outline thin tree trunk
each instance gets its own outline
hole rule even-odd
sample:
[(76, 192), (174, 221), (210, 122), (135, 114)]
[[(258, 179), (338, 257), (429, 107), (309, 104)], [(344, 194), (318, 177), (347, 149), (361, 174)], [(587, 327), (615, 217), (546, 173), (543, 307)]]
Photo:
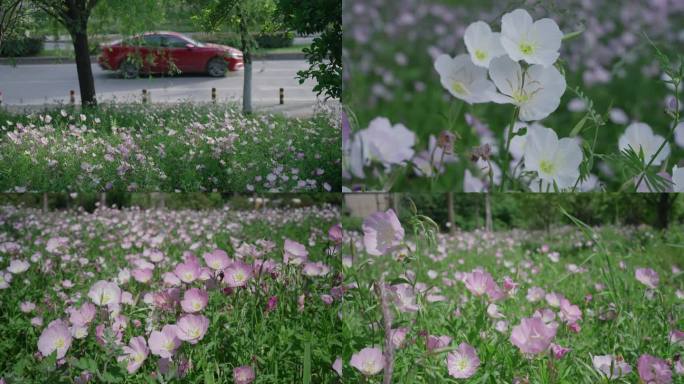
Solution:
[(658, 198), (657, 205), (657, 218), (656, 227), (659, 229), (667, 229), (669, 225), (669, 221), (673, 200), (670, 199), (670, 195), (667, 193), (661, 193)]
[(485, 222), (486, 232), (489, 232), (488, 233), (493, 231), (493, 224), (491, 206), (491, 196), (489, 192), (488, 191), (485, 195), (485, 216), (486, 214)]
[(106, 206), (106, 194), (107, 193), (103, 192), (101, 193), (100, 194), (100, 209), (104, 209)]
[(239, 5), (238, 14), (240, 18), (240, 22), (239, 25), (242, 49), (243, 53), (244, 73), (243, 92), (243, 114), (252, 114), (252, 104), (251, 100), (252, 96), (252, 66), (251, 45), (249, 31), (241, 4)]
[(47, 193), (43, 193), (42, 196), (42, 209), (43, 213), (47, 213), (48, 211), (48, 195)]
[(79, 85), (81, 97), (81, 102), (83, 106), (91, 106), (96, 105), (95, 90), (95, 86), (92, 71), (88, 43), (87, 30), (85, 26), (76, 31), (72, 31), (72, 39), (74, 48)]
[(455, 221), (454, 200), (454, 193), (450, 191), (447, 195), (448, 215), (449, 229), (451, 234), (455, 233)]

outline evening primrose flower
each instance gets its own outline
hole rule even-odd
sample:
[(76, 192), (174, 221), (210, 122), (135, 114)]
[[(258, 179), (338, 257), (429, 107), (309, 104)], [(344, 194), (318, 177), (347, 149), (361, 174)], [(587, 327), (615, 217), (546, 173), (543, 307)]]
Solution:
[(371, 255), (378, 256), (385, 254), (397, 248), (401, 243), (404, 237), (404, 230), (393, 209), (389, 209), (385, 212), (376, 212), (366, 217), (362, 226), (364, 234), (363, 242), (367, 253)]
[(530, 64), (540, 64), (546, 67), (553, 65), (559, 57), (559, 51), (563, 35), (556, 22), (551, 19), (546, 18), (534, 21), (528, 12), (522, 9), (517, 9), (502, 16), (501, 44), (508, 55), (514, 60), (523, 60)]
[(209, 325), (209, 320), (205, 316), (199, 315), (185, 315), (179, 319), (176, 325), (176, 331), (178, 338), (191, 344), (196, 344), (204, 337)]
[(254, 369), (250, 366), (241, 366), (233, 369), (233, 379), (235, 384), (248, 384), (252, 383), (255, 379), (255, 374)]
[(99, 306), (112, 305), (118, 305), (120, 301), (121, 295), (121, 290), (116, 283), (100, 280), (94, 284), (91, 288), (88, 293), (88, 297), (93, 301), (93, 303)]
[(229, 262), (228, 254), (224, 251), (220, 249), (216, 249), (210, 253), (205, 253), (203, 257), (207, 266), (215, 271), (219, 271), (224, 269), (229, 266)]
[(511, 60), (507, 55), (492, 60), (489, 69), (489, 74), (500, 93), (492, 92), (490, 95), (491, 101), (501, 104), (509, 103), (520, 107), (519, 119), (525, 121), (540, 120), (547, 117), (559, 107), (560, 100), (566, 89), (566, 80), (555, 67), (544, 67), (540, 65), (533, 65), (523, 71), (519, 63)]
[(441, 84), (455, 97), (464, 101), (470, 104), (490, 102), (490, 96), (495, 90), (494, 85), (487, 78), (487, 70), (477, 66), (473, 63), (468, 55), (462, 54), (452, 58), (448, 55), (441, 55), (436, 58), (434, 66), (440, 77)]
[(178, 331), (176, 325), (166, 324), (161, 331), (152, 331), (148, 340), (151, 353), (162, 358), (171, 358), (181, 344), (181, 342), (177, 335)]
[(525, 146), (524, 162), (526, 171), (536, 171), (540, 180), (550, 186), (554, 184), (561, 190), (573, 186), (580, 175), (579, 167), (583, 159), (583, 154), (579, 144), (574, 139), (568, 138), (564, 138), (559, 140), (557, 134), (551, 129), (533, 125), (527, 128), (529, 129), (526, 135)]
[(252, 276), (252, 268), (251, 266), (240, 261), (232, 263), (229, 267), (224, 270), (224, 277), (223, 281), (231, 288), (241, 287), (245, 286)]
[(48, 356), (55, 352), (56, 352), (56, 358), (61, 359), (65, 356), (72, 343), (72, 336), (66, 324), (60, 320), (56, 320), (49, 324), (47, 328), (43, 330), (38, 341), (38, 349), (43, 356)]
[(350, 362), (350, 365), (358, 370), (366, 376), (371, 376), (379, 373), (383, 370), (384, 364), (384, 358), (381, 349), (373, 347), (367, 347), (352, 355)]
[(593, 367), (609, 380), (616, 379), (628, 375), (632, 370), (631, 366), (625, 362), (621, 356), (615, 357), (611, 355), (600, 355), (598, 356), (593, 356), (592, 361)]
[(644, 354), (638, 359), (637, 368), (641, 382), (651, 384), (668, 384), (672, 383), (672, 372), (669, 365), (665, 360), (646, 354)]
[(491, 59), (506, 54), (501, 44), (500, 33), (494, 33), (488, 24), (482, 21), (478, 21), (469, 25), (466, 29), (464, 35), (464, 42), (474, 65), (481, 67), (488, 68)]
[(474, 375), (480, 365), (480, 361), (474, 348), (463, 341), (459, 346), (457, 350), (447, 353), (446, 362), (449, 374), (451, 376), (455, 378), (469, 378)]
[(523, 354), (536, 355), (545, 352), (549, 347), (556, 334), (557, 327), (552, 324), (546, 324), (542, 318), (536, 317), (522, 319), (520, 324), (513, 328), (510, 339), (511, 343), (518, 347)]
[[(629, 125), (619, 139), (619, 148), (622, 152), (630, 147), (637, 153), (643, 150), (644, 162), (648, 163), (665, 140), (664, 136), (656, 135), (648, 124), (638, 122), (634, 122)], [(670, 155), (670, 148), (669, 143), (666, 143), (662, 150), (654, 160), (652, 165), (658, 166)]]
[(127, 370), (129, 374), (135, 373), (144, 362), (149, 354), (149, 348), (148, 348), (144, 337), (139, 336), (131, 339), (128, 346), (123, 346), (124, 355), (118, 356), (116, 360), (120, 362), (124, 361), (127, 362)]
[(285, 239), (284, 244), (284, 257), (283, 261), (285, 264), (300, 265), (306, 262), (308, 256), (308, 252), (303, 244), (297, 242), (289, 239)]
[(658, 273), (654, 270), (650, 268), (638, 268), (635, 272), (635, 278), (640, 282), (648, 287), (652, 289), (656, 289), (659, 283), (659, 277)]
[(30, 263), (26, 261), (14, 259), (12, 260), (11, 260), (9, 265), (7, 269), (8, 272), (15, 274), (19, 274), (24, 272), (28, 270), (30, 266)]
[(200, 311), (204, 309), (208, 302), (208, 294), (207, 292), (197, 288), (191, 288), (185, 292), (183, 299), (180, 303), (183, 310), (187, 313), (195, 313)]
[(389, 119), (382, 117), (377, 117), (370, 122), (368, 127), (358, 133), (359, 138), (363, 146), (363, 155), (368, 156), (370, 161), (375, 160), (387, 166), (395, 164), (403, 164), (414, 156), (414, 151), (413, 147), (416, 141), (416, 135), (402, 124), (396, 124), (392, 125)]

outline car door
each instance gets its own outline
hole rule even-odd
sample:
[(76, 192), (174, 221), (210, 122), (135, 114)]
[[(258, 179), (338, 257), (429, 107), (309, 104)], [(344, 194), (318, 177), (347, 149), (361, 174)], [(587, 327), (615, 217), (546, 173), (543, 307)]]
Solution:
[(171, 71), (177, 69), (182, 73), (187, 73), (198, 72), (199, 68), (198, 64), (197, 55), (199, 48), (191, 44), (188, 41), (176, 36), (170, 35), (164, 35), (163, 43), (168, 50), (169, 54), (168, 66)]
[(142, 63), (143, 72), (158, 73), (165, 73), (168, 69), (168, 51), (162, 44), (163, 40), (162, 35), (152, 34), (142, 36), (141, 43), (140, 52)]

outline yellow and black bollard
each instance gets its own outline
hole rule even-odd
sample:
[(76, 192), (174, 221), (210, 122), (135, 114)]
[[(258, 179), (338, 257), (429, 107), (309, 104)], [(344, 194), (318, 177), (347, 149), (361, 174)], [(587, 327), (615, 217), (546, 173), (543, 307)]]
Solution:
[(147, 104), (148, 102), (148, 91), (145, 89), (143, 89), (142, 92), (142, 102), (143, 104)]
[(212, 103), (216, 104), (216, 89), (214, 86), (211, 91), (211, 95)]
[(283, 105), (284, 103), (284, 88), (280, 88), (279, 92), (279, 96), (280, 104)]
[(74, 90), (70, 90), (70, 104), (73, 106), (75, 103), (75, 92)]

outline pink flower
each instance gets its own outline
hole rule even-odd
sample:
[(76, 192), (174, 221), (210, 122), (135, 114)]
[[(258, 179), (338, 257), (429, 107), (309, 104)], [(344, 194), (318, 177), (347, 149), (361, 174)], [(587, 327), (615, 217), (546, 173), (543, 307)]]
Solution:
[(520, 324), (514, 327), (511, 334), (510, 341), (521, 350), (522, 353), (535, 355), (546, 351), (556, 334), (557, 327), (545, 324), (541, 318), (535, 317), (522, 319)]
[(406, 283), (402, 283), (391, 286), (391, 290), (395, 293), (395, 304), (397, 305), (397, 309), (401, 312), (416, 312), (419, 308), (416, 302), (416, 296), (412, 286)]
[(204, 309), (208, 302), (208, 294), (207, 292), (197, 288), (189, 288), (185, 293), (183, 299), (180, 303), (183, 310), (188, 313), (193, 313), (198, 312)]
[(552, 343), (550, 347), (554, 358), (559, 360), (563, 358), (571, 349), (563, 347), (557, 344), (553, 343)]
[(283, 261), (285, 264), (300, 265), (306, 261), (308, 256), (308, 252), (305, 246), (295, 241), (289, 239), (285, 239), (284, 244), (284, 254)]
[(469, 378), (474, 375), (480, 365), (480, 361), (474, 348), (466, 343), (464, 342), (460, 344), (458, 349), (447, 354), (446, 361), (449, 375), (455, 378)]
[(36, 307), (36, 306), (33, 302), (25, 301), (20, 304), (20, 308), (21, 312), (25, 313), (29, 313), (33, 311)]
[(149, 282), (152, 277), (153, 273), (153, 270), (149, 268), (142, 268), (140, 269), (136, 269), (132, 271), (131, 272), (132, 277), (133, 276), (135, 280), (141, 283), (145, 283)]
[(393, 345), (395, 349), (398, 349), (402, 347), (409, 329), (408, 327), (403, 327), (399, 328), (393, 329), (391, 331), (391, 340)]
[(448, 336), (439, 336), (427, 335), (426, 346), (427, 350), (431, 352), (437, 349), (444, 348), (448, 346), (452, 342), (452, 338)]
[(332, 365), (332, 369), (341, 377), (342, 375), (342, 371), (343, 365), (342, 358), (339, 356), (338, 356)]
[(582, 313), (577, 305), (573, 305), (565, 298), (560, 299), (560, 318), (564, 321), (569, 324), (575, 323), (582, 318)]
[(13, 274), (19, 274), (24, 272), (28, 270), (30, 266), (30, 263), (26, 261), (14, 259), (13, 258), (10, 262), (9, 266), (7, 267), (7, 271)]
[(384, 357), (380, 348), (368, 347), (352, 355), (350, 362), (350, 365), (358, 370), (366, 376), (371, 376), (377, 374), (383, 370), (384, 366)]
[(330, 269), (327, 265), (322, 262), (308, 262), (303, 265), (302, 274), (306, 276), (312, 277), (319, 276), (324, 276), (329, 273)]
[(362, 226), (364, 234), (363, 242), (368, 254), (376, 256), (382, 255), (395, 249), (400, 245), (404, 237), (404, 230), (395, 213), (391, 208), (385, 212), (376, 212), (366, 217)]
[(61, 359), (65, 356), (72, 343), (72, 337), (68, 328), (64, 322), (60, 320), (57, 320), (50, 323), (47, 328), (44, 329), (39, 338), (38, 343), (38, 349), (43, 356), (49, 356), (54, 352), (56, 352), (56, 358)]
[(551, 307), (558, 308), (560, 307), (560, 303), (561, 299), (565, 299), (563, 295), (555, 292), (550, 292), (545, 295), (545, 298), (547, 302)]
[(163, 327), (161, 331), (152, 331), (149, 338), (149, 345), (151, 353), (162, 358), (171, 358), (177, 349), (181, 344), (181, 342), (177, 335), (177, 329), (176, 325), (170, 325), (168, 324)]
[(93, 285), (89, 291), (88, 296), (96, 305), (101, 306), (107, 305), (110, 306), (115, 306), (119, 304), (121, 296), (121, 290), (116, 283), (100, 280)]
[(248, 384), (252, 383), (255, 379), (255, 372), (251, 366), (241, 366), (233, 369), (233, 378), (235, 384)]
[(178, 338), (191, 344), (195, 344), (203, 338), (209, 326), (209, 321), (205, 316), (199, 315), (185, 315), (179, 319), (176, 325), (177, 327), (177, 334)]
[(670, 333), (669, 341), (673, 344), (680, 344), (684, 345), (684, 331), (674, 330), (673, 329)]
[(474, 295), (479, 297), (485, 294), (492, 296), (496, 296), (498, 288), (490, 273), (487, 272), (480, 268), (476, 268), (472, 272), (465, 274), (464, 283), (467, 289)]
[(630, 373), (632, 370), (631, 366), (625, 362), (621, 356), (615, 357), (611, 355), (601, 355), (599, 356), (593, 356), (592, 361), (594, 368), (598, 371), (605, 377), (612, 380), (622, 377)]
[(268, 313), (272, 311), (276, 308), (277, 304), (277, 296), (272, 296), (268, 299), (266, 307), (265, 312)]
[(530, 287), (527, 292), (526, 299), (530, 302), (536, 302), (544, 298), (545, 292), (542, 288), (538, 287)]
[(646, 354), (644, 354), (638, 359), (637, 366), (640, 378), (644, 383), (651, 384), (667, 384), (672, 383), (672, 372), (667, 362), (659, 358)]
[(219, 271), (224, 269), (229, 266), (230, 261), (226, 252), (220, 249), (216, 249), (210, 253), (205, 253), (203, 257), (207, 266), (215, 271)]
[(147, 358), (149, 351), (144, 337), (140, 336), (131, 339), (128, 346), (123, 346), (124, 355), (117, 357), (117, 362), (126, 361), (129, 374), (136, 372)]
[(652, 289), (656, 289), (659, 282), (659, 277), (656, 271), (652, 269), (648, 268), (640, 268), (635, 270), (635, 275), (636, 279), (643, 284)]
[(252, 268), (251, 266), (240, 261), (236, 261), (224, 270), (224, 278), (223, 280), (228, 286), (233, 288), (245, 286), (252, 277)]
[(174, 272), (181, 281), (185, 283), (191, 283), (197, 279), (200, 275), (201, 271), (200, 265), (194, 260), (189, 260), (183, 263), (180, 263), (175, 267)]
[(341, 244), (343, 240), (343, 230), (341, 224), (335, 224), (329, 229), (328, 234), (330, 241), (331, 241), (335, 244)]

